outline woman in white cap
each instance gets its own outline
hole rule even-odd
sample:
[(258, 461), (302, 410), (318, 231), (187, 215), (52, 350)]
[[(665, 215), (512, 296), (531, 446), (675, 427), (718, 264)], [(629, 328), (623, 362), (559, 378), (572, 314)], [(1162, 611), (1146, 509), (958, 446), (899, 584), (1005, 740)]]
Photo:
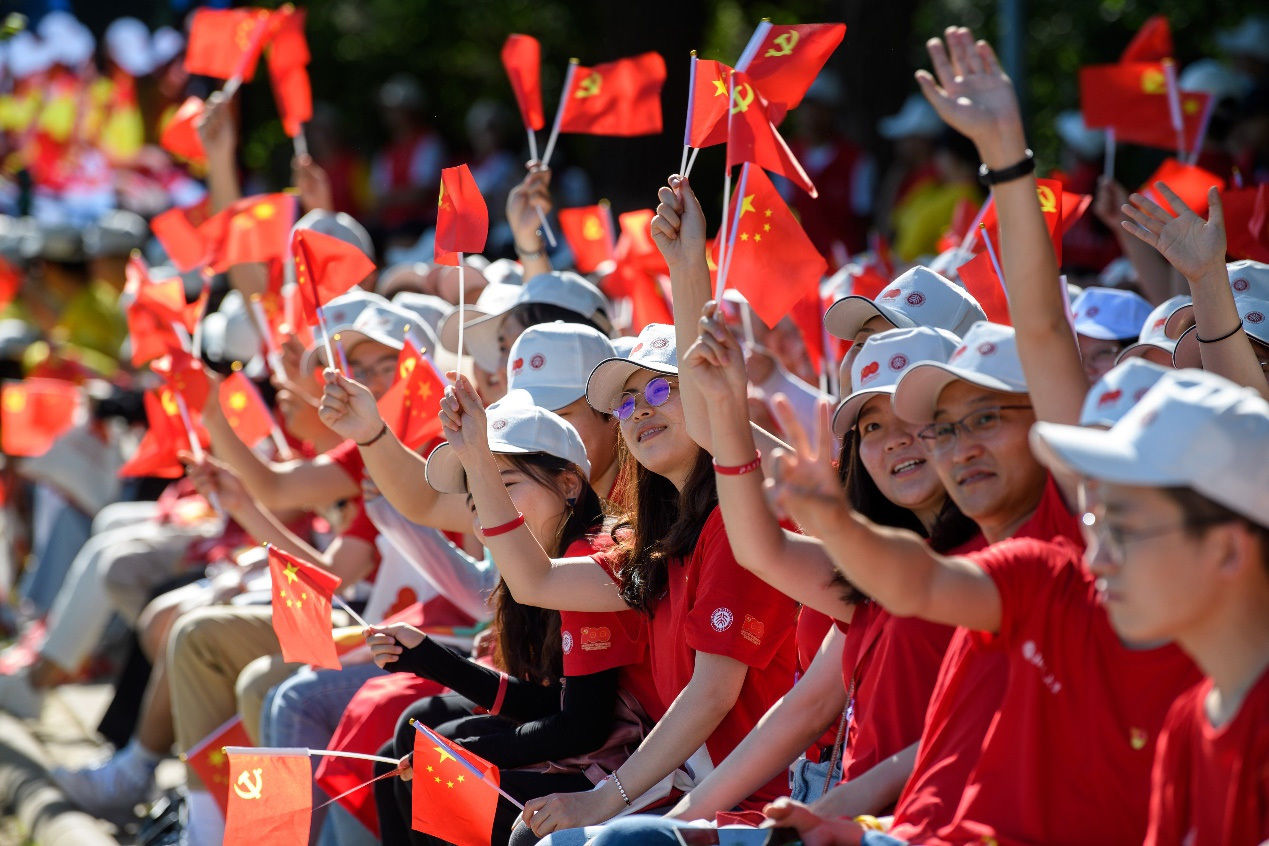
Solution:
[[(647, 674), (645, 622), (635, 612), (559, 613), (518, 603), (501, 581), (493, 596), (496, 671), (477, 663), (432, 640), (415, 627), (400, 623), (368, 629), (368, 641), (377, 664), (387, 670), (412, 672), (448, 686), (455, 694), (425, 699), (406, 709), (384, 754), (408, 760), (416, 732), (409, 720), (417, 718), (501, 768), (500, 784), (520, 801), (558, 791), (588, 790), (594, 785), (585, 773), (591, 763), (614, 768), (642, 734), (645, 708), (660, 711)], [(605, 547), (600, 501), (588, 483), (589, 463), (579, 435), (561, 417), (534, 405), (523, 391), (514, 391), (489, 409), (487, 440), (505, 490), (534, 542), (542, 543), (556, 556), (585, 556)], [(384, 843), (434, 843), (437, 839), (410, 832), (410, 786), (403, 781), (380, 782), (376, 794)], [(453, 446), (443, 444), (428, 457), (427, 481), (438, 490), (470, 498), (463, 467)], [(641, 723), (613, 742), (619, 689), (633, 697)], [(492, 842), (506, 842), (518, 810), (502, 799), (496, 817)], [(505, 531), (497, 526), (477, 529), (483, 539)], [(473, 716), (476, 707), (489, 713)]]
[[(793, 681), (795, 604), (740, 568), (733, 557), (718, 509), (710, 457), (689, 438), (677, 389), (678, 370), (673, 327), (653, 323), (643, 330), (629, 358), (604, 361), (591, 373), (586, 398), (595, 408), (613, 410), (620, 422), (622, 441), (634, 462), (626, 515), (612, 532), (617, 545), (610, 554), (593, 558), (552, 559), (521, 526), (523, 520), (501, 483), (496, 462), (485, 442), (484, 412), (470, 383), (462, 377), (446, 391), (441, 414), (446, 436), (464, 462), (470, 491), (482, 525), (494, 524), (504, 532), (486, 539), (514, 596), (525, 603), (571, 610), (614, 611), (635, 607), (650, 617), (650, 662), (657, 690), (667, 711), (637, 751), (597, 791), (558, 794), (526, 803), (527, 832), (518, 828), (512, 842), (562, 829), (601, 823), (637, 802), (644, 808), (683, 767), (690, 783), (728, 755)], [(750, 809), (785, 791), (783, 774), (757, 790)]]

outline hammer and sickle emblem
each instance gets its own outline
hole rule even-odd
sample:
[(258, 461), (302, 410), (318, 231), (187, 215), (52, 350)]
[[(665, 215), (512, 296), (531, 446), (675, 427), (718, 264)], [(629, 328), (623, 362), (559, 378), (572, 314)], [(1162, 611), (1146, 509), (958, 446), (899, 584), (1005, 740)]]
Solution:
[(176, 416), (181, 412), (172, 392), (167, 389), (163, 389), (160, 394), (160, 399), (161, 405), (166, 413), (170, 416)]
[(1148, 69), (1142, 73), (1141, 80), (1141, 87), (1143, 92), (1149, 94), (1164, 94), (1166, 90), (1166, 81), (1163, 73), (1155, 69)]
[(582, 78), (578, 84), (578, 90), (574, 96), (577, 98), (587, 98), (597, 96), (600, 92), (602, 84), (602, 76), (592, 70), (587, 76)]
[(751, 86), (745, 82), (734, 90), (731, 113), (736, 114), (746, 112), (749, 107), (753, 102), (755, 95)]
[(399, 369), (399, 375), (401, 379), (408, 379), (412, 373), (417, 364), (417, 360), (413, 358), (408, 358), (401, 362)]
[(764, 57), (780, 57), (790, 55), (793, 51), (798, 41), (799, 37), (797, 31), (793, 30), (789, 30), (776, 36), (773, 40), (775, 47), (770, 48), (765, 52)]
[(244, 800), (254, 800), (262, 797), (262, 769), (257, 768), (253, 771), (242, 771), (233, 786), (235, 793)]
[(1057, 212), (1057, 199), (1052, 189), (1047, 186), (1037, 186), (1037, 196), (1043, 213), (1048, 214), (1053, 214)]
[(595, 217), (586, 217), (583, 227), (583, 237), (589, 241), (598, 241), (604, 236), (603, 228), (599, 220)]

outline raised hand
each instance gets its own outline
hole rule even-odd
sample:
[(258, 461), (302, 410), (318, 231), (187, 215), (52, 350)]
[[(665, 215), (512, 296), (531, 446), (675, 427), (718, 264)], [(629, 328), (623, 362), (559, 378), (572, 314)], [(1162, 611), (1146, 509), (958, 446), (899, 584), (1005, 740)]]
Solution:
[(706, 227), (704, 215), (699, 202), (687, 178), (672, 174), (666, 186), (659, 189), (656, 213), (650, 224), (651, 237), (670, 267), (681, 266), (692, 260), (701, 260), (705, 259)]
[(375, 400), (368, 388), (328, 367), (323, 373), (325, 388), (319, 407), (319, 416), (323, 424), (340, 436), (362, 443), (370, 441), (382, 431), (384, 424)]
[(706, 303), (699, 321), (699, 335), (684, 357), (682, 368), (694, 378), (699, 389), (714, 408), (721, 404), (746, 403), (748, 384), (744, 353), (739, 342), (722, 319), (716, 302), (712, 300)]
[(924, 69), (916, 72), (916, 79), (927, 99), (946, 123), (975, 142), (981, 153), (1002, 130), (1012, 134), (1021, 132), (1021, 120), (1013, 84), (1003, 71), (991, 46), (983, 40), (975, 41), (971, 31), (964, 27), (948, 27), (942, 39), (932, 38), (925, 44), (934, 66), (934, 76)]
[(455, 450), (465, 467), (470, 467), (472, 460), (488, 453), (489, 449), (486, 425), (486, 413), (476, 390), (467, 377), (452, 371), (447, 374), (453, 383), (446, 388), (440, 404), (441, 408), (439, 416), (445, 438)]
[(1121, 208), (1128, 219), (1120, 222), (1124, 229), (1155, 249), (1187, 279), (1193, 281), (1207, 274), (1225, 275), (1226, 234), (1219, 192), (1214, 186), (1208, 191), (1209, 215), (1206, 221), (1188, 207), (1181, 198), (1164, 183), (1156, 181), (1155, 188), (1171, 208), (1171, 212), (1146, 195), (1133, 193)]
[(534, 160), (527, 164), (528, 172), (522, 181), (509, 192), (506, 203), (506, 217), (519, 249), (532, 252), (540, 248), (541, 240), (537, 233), (541, 225), (540, 209), (543, 216), (550, 213), (552, 204), (549, 188), (552, 171), (548, 168), (543, 168)]
[(801, 836), (801, 842), (807, 846), (855, 846), (862, 842), (863, 826), (848, 819), (827, 819), (818, 815), (806, 805), (786, 797), (782, 797), (764, 807), (763, 813), (771, 823), (779, 827), (794, 828)]
[(793, 518), (811, 535), (823, 534), (824, 530), (836, 524), (849, 510), (844, 491), (834, 471), (834, 446), (829, 402), (822, 398), (817, 405), (817, 430), (813, 438), (806, 433), (787, 398), (777, 393), (772, 403), (775, 416), (792, 450), (778, 449), (773, 453), (773, 471), (764, 483), (769, 496), (783, 514)]
[(364, 631), (366, 642), (371, 650), (374, 663), (382, 669), (387, 669), (389, 665), (395, 663), (405, 649), (411, 649), (420, 645), (426, 637), (425, 633), (414, 627), (403, 623), (387, 624), (389, 625), (367, 627)]
[(1125, 189), (1112, 178), (1104, 176), (1099, 178), (1092, 209), (1097, 218), (1113, 232), (1125, 218), (1122, 208), (1128, 201), (1128, 195)]
[(217, 91), (208, 97), (203, 115), (197, 126), (198, 134), (209, 159), (216, 161), (232, 160), (237, 142), (237, 131), (232, 111), (232, 100), (225, 96), (223, 92)]
[(298, 191), (302, 209), (307, 212), (315, 209), (334, 210), (332, 191), (328, 175), (322, 167), (316, 164), (311, 155), (296, 156), (292, 162), (292, 180)]
[(178, 457), (185, 464), (188, 477), (200, 495), (209, 501), (216, 499), (223, 508), (231, 514), (236, 514), (251, 503), (252, 499), (242, 482), (232, 468), (209, 455), (204, 454), (201, 460), (196, 460), (190, 453), (181, 453)]

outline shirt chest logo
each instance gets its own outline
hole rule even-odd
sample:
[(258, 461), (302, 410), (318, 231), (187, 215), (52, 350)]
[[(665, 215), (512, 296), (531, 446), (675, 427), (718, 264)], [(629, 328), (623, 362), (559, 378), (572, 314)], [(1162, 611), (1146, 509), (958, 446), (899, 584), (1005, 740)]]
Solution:
[(734, 615), (732, 611), (725, 607), (718, 607), (712, 614), (710, 620), (712, 628), (717, 632), (721, 633), (730, 628), (734, 621)]
[(582, 651), (598, 651), (607, 649), (611, 647), (612, 634), (609, 627), (604, 626), (600, 627), (582, 627), (580, 631), (580, 639)]
[(1027, 640), (1022, 643), (1020, 650), (1024, 661), (1032, 666), (1038, 671), (1041, 683), (1054, 695), (1058, 694), (1062, 689), (1062, 684), (1049, 669), (1046, 660), (1033, 640)]

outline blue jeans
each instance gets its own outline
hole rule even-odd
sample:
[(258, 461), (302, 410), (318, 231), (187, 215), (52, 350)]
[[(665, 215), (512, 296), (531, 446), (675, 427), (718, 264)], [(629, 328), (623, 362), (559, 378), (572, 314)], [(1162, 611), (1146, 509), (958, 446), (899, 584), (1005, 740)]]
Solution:
[(37, 505), (46, 511), (37, 522), (33, 535), (32, 566), (24, 573), (19, 588), (19, 598), (40, 616), (47, 614), (64, 582), (74, 558), (91, 535), (92, 518), (53, 492), (37, 498)]
[(682, 846), (677, 831), (697, 830), (716, 833), (719, 846), (756, 846), (765, 842), (770, 833), (768, 829), (717, 829), (703, 828), (697, 824), (650, 815), (635, 815), (618, 819), (599, 826), (555, 832), (540, 842), (539, 846), (580, 846), (586, 842), (594, 846)]

